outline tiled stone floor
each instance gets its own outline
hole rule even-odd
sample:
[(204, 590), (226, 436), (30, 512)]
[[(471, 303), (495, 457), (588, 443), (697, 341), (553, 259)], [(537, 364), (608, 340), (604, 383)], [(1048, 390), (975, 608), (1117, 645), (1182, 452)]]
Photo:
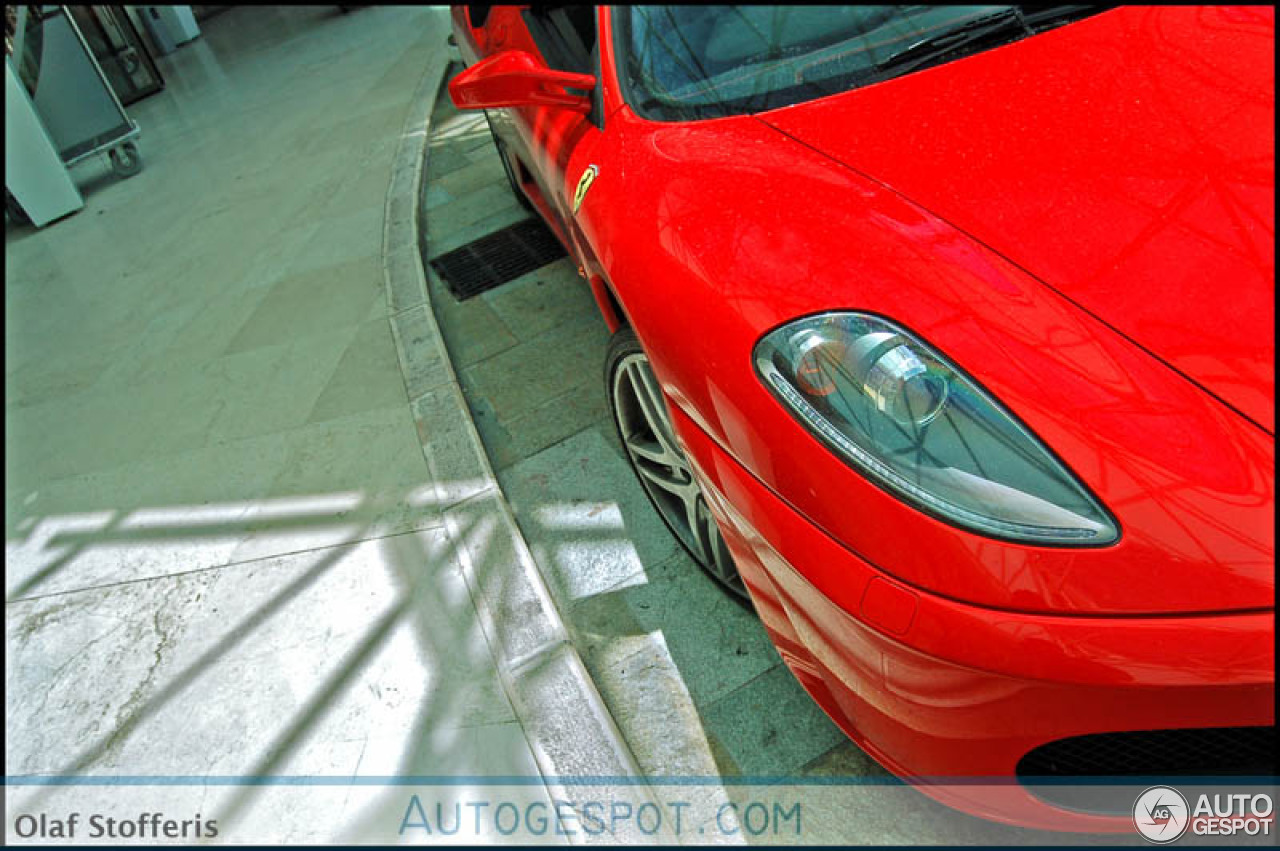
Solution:
[[(208, 21), (202, 38), (158, 60), (169, 88), (133, 106), (145, 166), (134, 179), (120, 181), (97, 159), (72, 170), (88, 202), (83, 211), (41, 230), (5, 225), (6, 774), (177, 775), (538, 775), (536, 760), (501, 686), (463, 576), (448, 553), (387, 316), (381, 257), (385, 205), (393, 158), (411, 98), (424, 74), (438, 75), (446, 62), (447, 11), (437, 8), (237, 7)], [(408, 795), (376, 786), (291, 800), (289, 814), (262, 786), (178, 787), (166, 791), (178, 807), (221, 817), (223, 837), (241, 841), (332, 840), (318, 814), (365, 826), (364, 836), (394, 837)], [(83, 788), (6, 787), (6, 812), (81, 805)], [(124, 809), (157, 810), (159, 792), (143, 790)], [(100, 802), (122, 791), (95, 786)]]

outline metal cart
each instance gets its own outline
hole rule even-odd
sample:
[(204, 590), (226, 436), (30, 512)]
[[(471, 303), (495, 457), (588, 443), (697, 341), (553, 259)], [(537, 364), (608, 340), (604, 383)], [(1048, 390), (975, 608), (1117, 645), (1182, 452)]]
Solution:
[(130, 177), (142, 170), (142, 160), (134, 140), (140, 135), (140, 127), (129, 117), (67, 7), (41, 7), (19, 7), (13, 53), (23, 81), (31, 95), (33, 103), (65, 165), (69, 168), (95, 154), (107, 153), (113, 172), (122, 177)]

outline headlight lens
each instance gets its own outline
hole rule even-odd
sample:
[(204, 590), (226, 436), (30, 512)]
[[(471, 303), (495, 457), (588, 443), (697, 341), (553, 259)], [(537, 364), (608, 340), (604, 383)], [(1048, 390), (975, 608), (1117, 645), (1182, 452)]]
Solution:
[(856, 313), (833, 313), (799, 320), (768, 333), (755, 348), (755, 364), (765, 384), (799, 422), (856, 469), (911, 504), (952, 523), (985, 535), (1027, 543), (1097, 546), (1117, 541), (1119, 529), (1104, 508), (1049, 451), (999, 404), (939, 354), (896, 325), (879, 317)]

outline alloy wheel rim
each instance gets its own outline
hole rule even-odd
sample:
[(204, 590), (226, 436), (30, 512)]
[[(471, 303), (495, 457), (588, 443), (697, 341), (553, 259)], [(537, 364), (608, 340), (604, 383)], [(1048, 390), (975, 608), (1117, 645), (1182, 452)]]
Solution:
[(615, 417), (629, 461), (664, 521), (701, 567), (735, 594), (745, 598), (746, 594), (741, 578), (686, 457), (676, 443), (670, 420), (658, 383), (646, 356), (638, 353), (626, 356), (615, 369), (612, 388)]

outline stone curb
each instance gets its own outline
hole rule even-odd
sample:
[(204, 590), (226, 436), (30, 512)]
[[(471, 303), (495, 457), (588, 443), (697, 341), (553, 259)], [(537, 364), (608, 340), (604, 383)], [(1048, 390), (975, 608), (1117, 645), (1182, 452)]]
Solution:
[[(407, 393), (447, 535), (459, 561), (504, 688), (534, 754), (552, 800), (626, 801), (635, 809), (654, 800), (645, 784), (609, 783), (609, 778), (640, 778), (638, 765), (584, 666), (498, 484), (469, 411), (432, 310), (418, 238), (425, 231), (418, 202), (426, 172), (426, 154), (431, 114), (449, 63), (449, 53), (442, 49), (431, 61), (414, 94), (398, 146), (385, 206), (383, 264), (388, 310)], [(575, 834), (573, 842), (677, 842), (665, 828), (662, 834), (642, 834), (630, 820), (615, 833)], [(559, 782), (565, 777), (599, 779), (588, 786)]]

